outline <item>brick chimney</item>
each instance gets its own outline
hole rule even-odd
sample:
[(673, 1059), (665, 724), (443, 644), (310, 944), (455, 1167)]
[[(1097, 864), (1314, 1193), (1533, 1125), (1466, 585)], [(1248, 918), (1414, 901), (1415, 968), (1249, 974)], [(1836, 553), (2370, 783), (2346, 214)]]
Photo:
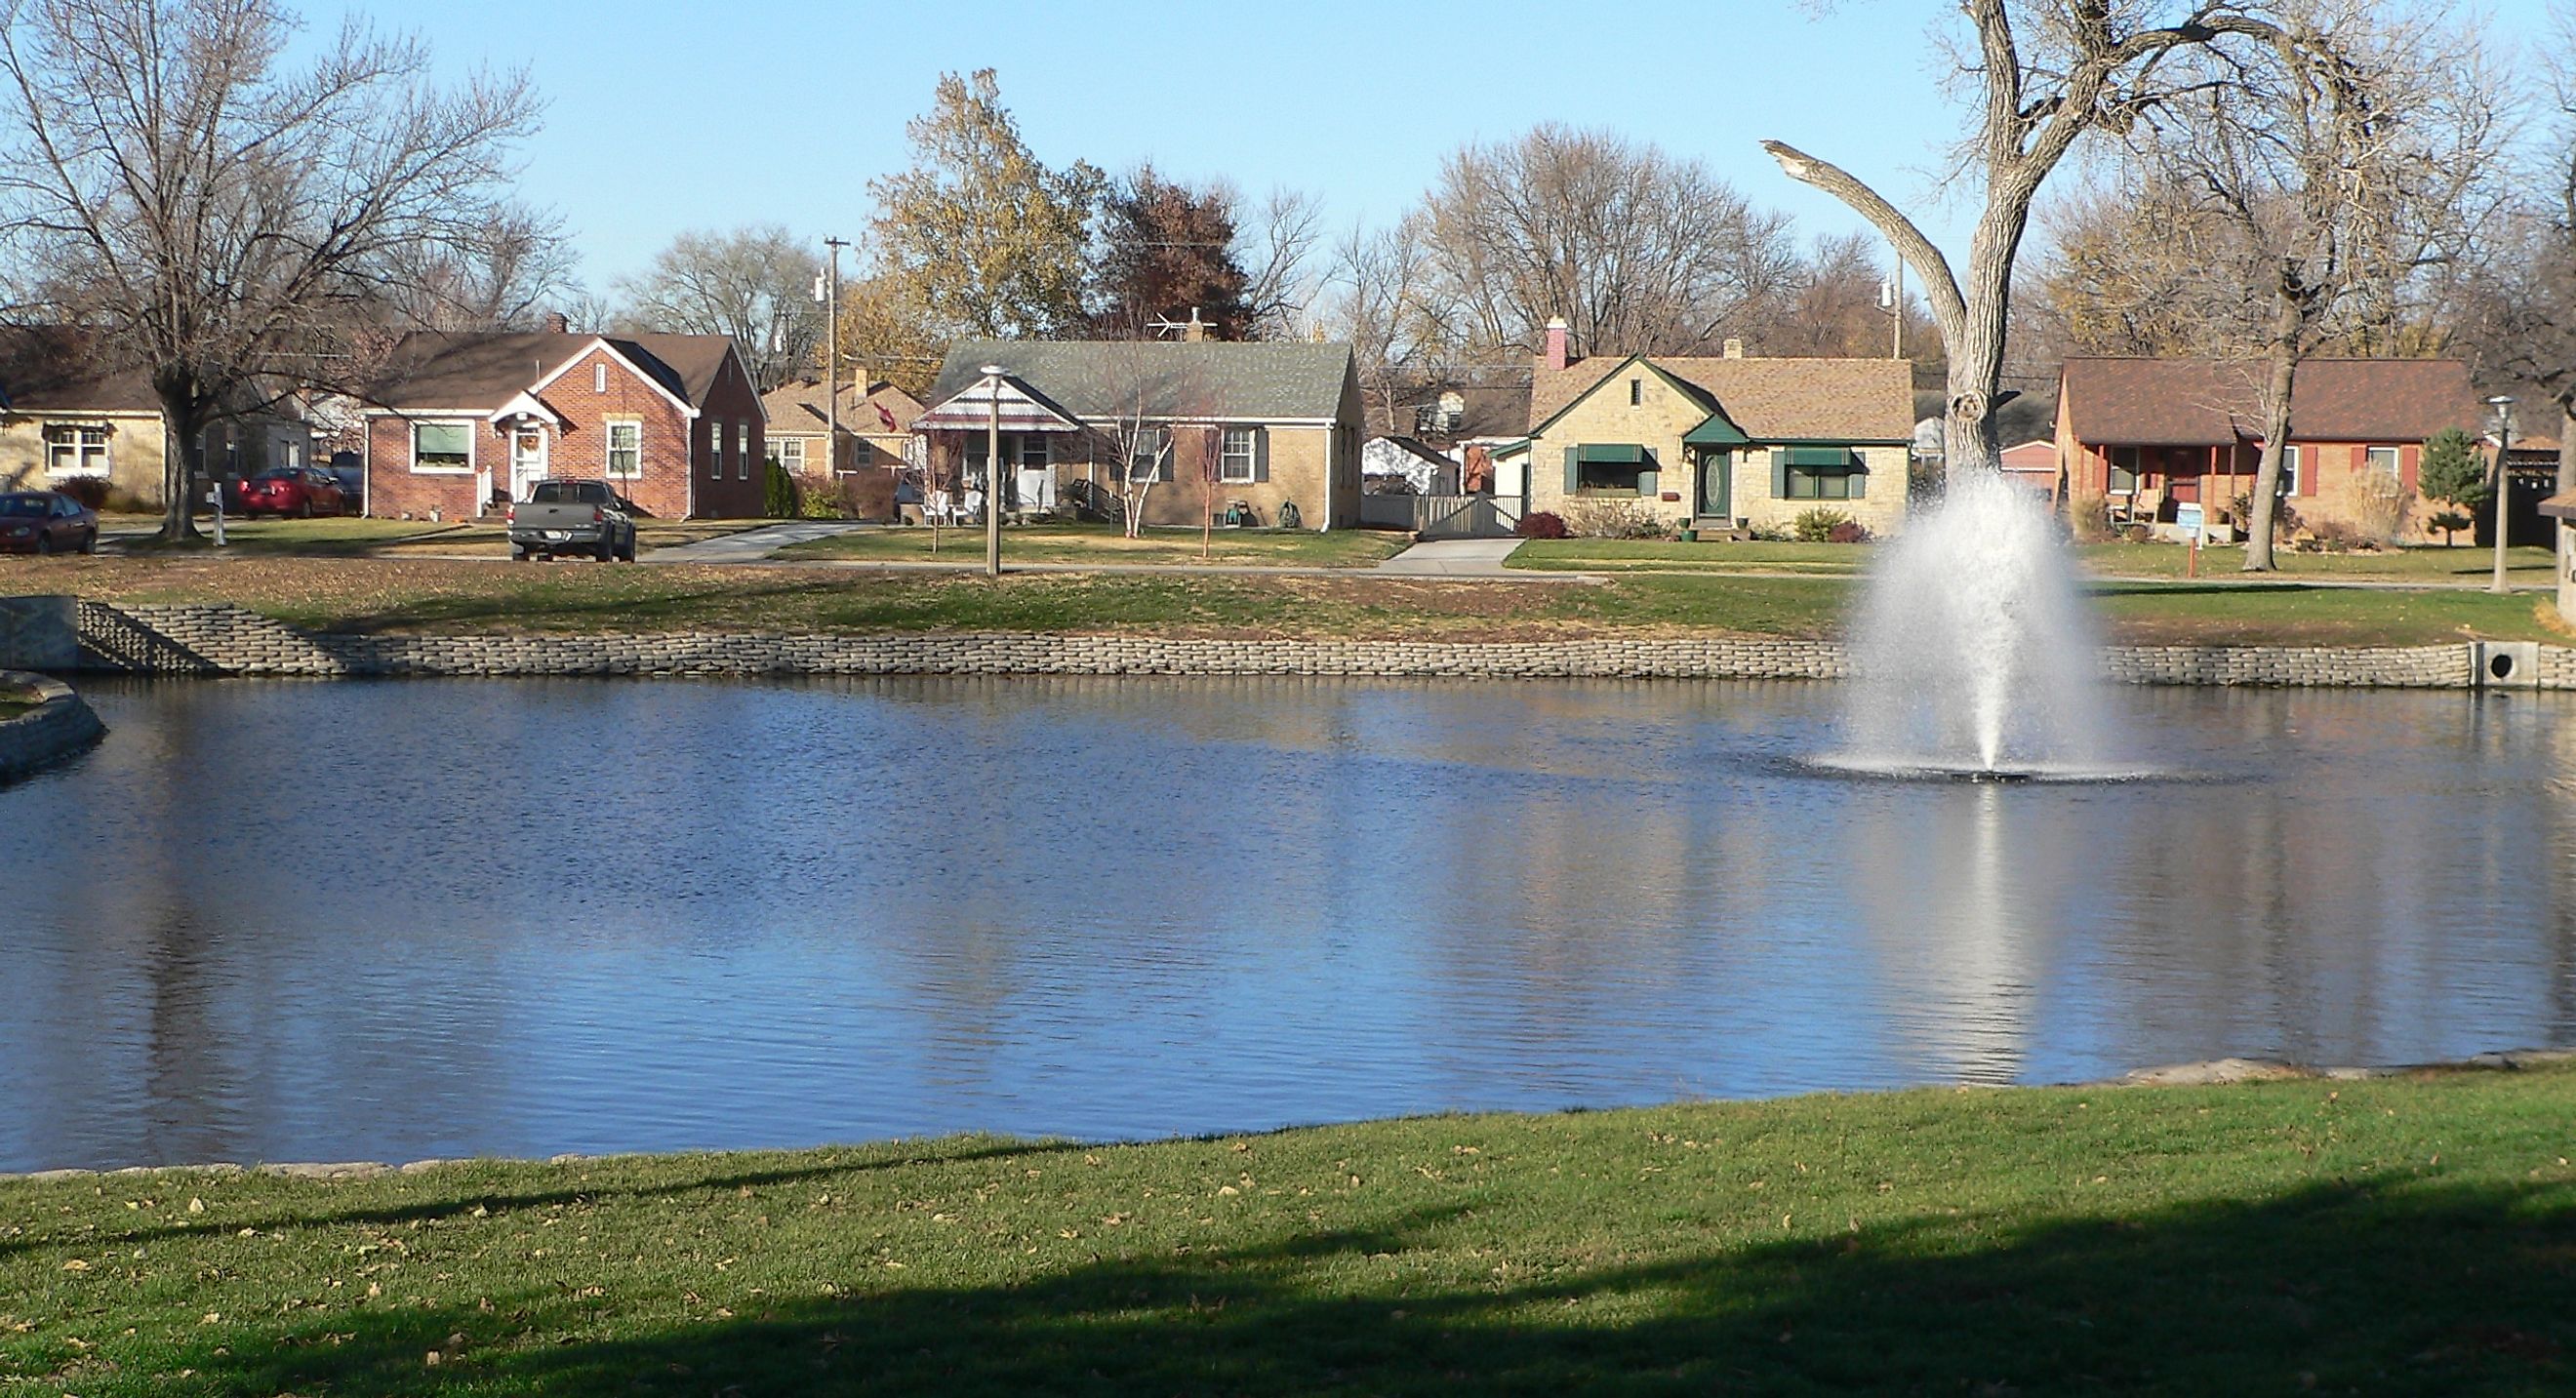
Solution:
[(1739, 338), (1729, 338), (1723, 341), (1723, 358), (1731, 360), (1745, 358), (1743, 341)]
[(1544, 367), (1550, 371), (1562, 371), (1568, 367), (1570, 360), (1568, 334), (1568, 324), (1562, 316), (1551, 317), (1546, 328)]
[(1199, 308), (1192, 306), (1190, 314), (1190, 319), (1183, 328), (1183, 341), (1193, 343), (1205, 341), (1208, 337), (1208, 326), (1201, 319)]
[(555, 334), (570, 334), (568, 315), (560, 310), (548, 314), (545, 324), (548, 331)]

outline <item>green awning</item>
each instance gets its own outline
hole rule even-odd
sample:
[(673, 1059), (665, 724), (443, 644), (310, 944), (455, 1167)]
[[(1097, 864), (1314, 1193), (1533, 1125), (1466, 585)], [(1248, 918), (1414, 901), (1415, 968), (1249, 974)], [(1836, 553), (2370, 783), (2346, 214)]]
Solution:
[(1800, 467), (1826, 467), (1859, 468), (1863, 465), (1853, 451), (1846, 447), (1792, 446), (1786, 448), (1786, 465)]
[(1637, 444), (1584, 444), (1576, 446), (1577, 460), (1582, 463), (1639, 464), (1647, 460), (1646, 448)]
[(1722, 411), (1712, 413), (1709, 418), (1686, 434), (1682, 440), (1687, 445), (1714, 447), (1737, 447), (1749, 445), (1752, 440), (1726, 417)]

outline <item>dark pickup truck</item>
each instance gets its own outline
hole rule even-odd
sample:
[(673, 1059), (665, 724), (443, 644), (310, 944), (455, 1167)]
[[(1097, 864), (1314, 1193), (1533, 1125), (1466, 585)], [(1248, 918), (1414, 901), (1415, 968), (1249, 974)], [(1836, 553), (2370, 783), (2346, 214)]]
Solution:
[(570, 554), (586, 555), (602, 562), (636, 560), (637, 538), (630, 505), (601, 480), (545, 480), (532, 485), (525, 499), (512, 504), (509, 513), (509, 538), (515, 560)]

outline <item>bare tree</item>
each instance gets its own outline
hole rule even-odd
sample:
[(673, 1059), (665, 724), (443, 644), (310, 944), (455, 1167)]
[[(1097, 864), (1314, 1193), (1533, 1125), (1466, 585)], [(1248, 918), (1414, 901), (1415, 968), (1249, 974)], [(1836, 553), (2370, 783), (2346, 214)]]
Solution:
[(2279, 30), (2239, 0), (2199, 0), (2170, 22), (2156, 22), (2169, 8), (2152, 0), (1959, 0), (1975, 47), (1956, 56), (1959, 82), (1975, 96), (1976, 128), (1959, 152), (1960, 165), (1983, 176), (1983, 196), (1963, 279), (1917, 225), (1869, 184), (1841, 168), (1775, 139), (1761, 143), (1789, 176), (1832, 195), (1877, 226), (1920, 278), (1947, 352), (1946, 463), (1949, 471), (1999, 469), (1993, 419), (1999, 396), (2015, 263), (2039, 188), (2085, 134), (2102, 129), (2121, 130), (2177, 89), (2165, 61), (2178, 50), (2205, 46), (2230, 36), (2274, 37)]
[(1318, 294), (1313, 261), (1323, 236), (1322, 204), (1310, 194), (1282, 187), (1274, 188), (1257, 209), (1248, 209), (1237, 199), (1235, 260), (1248, 274), (1244, 299), (1252, 339), (1291, 339), (1299, 333), (1298, 323)]
[(2204, 51), (2175, 67), (2202, 80), (2143, 114), (2131, 138), (2189, 222), (2217, 230), (2202, 246), (2201, 292), (2179, 303), (2201, 307), (2206, 337), (2250, 366), (2264, 422), (2243, 569), (2271, 570), (2278, 493), (2298, 365), (2336, 338), (2362, 353), (2387, 352), (2398, 340), (2408, 284), (2426, 264), (2449, 258), (2476, 221), (2477, 190), (2493, 176), (2500, 129), (2493, 78), (2477, 55), (2474, 32), (2437, 10), (2390, 18), (2368, 0), (2287, 0), (2277, 35), (2250, 56)]
[(1392, 422), (1396, 398), (1421, 367), (1451, 349), (1450, 329), (1443, 323), (1433, 299), (1430, 255), (1422, 234), (1422, 221), (1417, 215), (1374, 233), (1356, 226), (1335, 251), (1332, 281), (1337, 291), (1327, 307), (1323, 323), (1328, 331), (1351, 343), (1359, 382), (1382, 420)]
[(9, 102), (0, 136), (0, 202), (22, 311), (84, 326), (109, 367), (144, 370), (159, 401), (168, 442), (166, 539), (193, 536), (190, 507), (208, 423), (268, 410), (302, 393), (347, 391), (365, 370), (357, 334), (399, 302), (395, 291), (429, 254), (443, 253), (475, 266), (492, 255), (495, 230), (529, 228), (508, 194), (510, 148), (533, 129), (538, 106), (523, 74), (481, 77), (451, 91), (427, 83), (428, 52), (417, 40), (379, 38), (354, 20), (324, 42), (306, 67), (287, 62), (297, 20), (270, 0), (17, 0), (0, 8), (0, 69)]
[[(395, 325), (450, 331), (534, 328), (548, 309), (562, 310), (570, 319), (592, 299), (576, 275), (576, 259), (556, 216), (532, 210), (506, 210), (485, 238), (470, 246), (424, 243), (393, 250), (398, 269), (386, 277), (387, 319)], [(594, 327), (606, 324), (604, 316), (579, 322)]]
[(1209, 420), (1209, 391), (1195, 361), (1177, 358), (1166, 352), (1178, 347), (1147, 341), (1111, 343), (1104, 351), (1102, 388), (1106, 409), (1089, 415), (1090, 448), (1094, 457), (1107, 456), (1127, 538), (1138, 537), (1154, 487), (1173, 480), (1182, 435)]
[(758, 390), (765, 393), (817, 366), (824, 314), (812, 291), (824, 268), (820, 254), (782, 225), (744, 226), (731, 232), (689, 231), (676, 236), (642, 275), (620, 280), (617, 290), (629, 300), (623, 318), (635, 328), (730, 336), (735, 342)]
[(1513, 141), (1463, 147), (1444, 161), (1438, 181), (1421, 206), (1419, 233), (1449, 337), (1476, 347), (1535, 352), (1551, 317), (1565, 316), (1575, 342), (1595, 352), (1689, 353), (1716, 344), (1732, 322), (1757, 310), (1790, 287), (1797, 262), (1785, 215), (1757, 209), (1704, 166), (1606, 132), (1545, 124)]

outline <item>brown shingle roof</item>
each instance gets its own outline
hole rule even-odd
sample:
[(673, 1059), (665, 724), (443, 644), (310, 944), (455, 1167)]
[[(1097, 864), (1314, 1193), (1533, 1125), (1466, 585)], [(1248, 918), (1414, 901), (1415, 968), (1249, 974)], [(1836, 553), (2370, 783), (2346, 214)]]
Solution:
[(146, 374), (139, 370), (99, 372), (87, 365), (83, 333), (67, 326), (0, 327), (0, 389), (12, 410), (24, 413), (157, 412), (160, 407)]
[[(897, 432), (908, 432), (914, 419), (923, 411), (923, 405), (899, 387), (882, 381), (863, 394), (855, 383), (840, 385), (839, 421), (844, 431), (865, 435), (884, 435), (885, 429), (875, 409), (882, 404), (894, 418)], [(829, 422), (822, 385), (819, 380), (799, 380), (783, 385), (763, 396), (762, 403), (769, 416), (769, 431), (774, 434), (821, 435)]]
[[(2212, 359), (2076, 358), (2065, 361), (2062, 383), (2066, 412), (2077, 440), (2089, 444), (2218, 446), (2262, 436), (2261, 384), (2266, 371), (2261, 364)], [(2478, 404), (2465, 363), (2449, 360), (2313, 359), (2301, 362), (2293, 385), (2291, 437), (2309, 441), (2418, 442), (2448, 427), (2478, 428)]]
[(652, 333), (618, 336), (540, 332), (416, 332), (405, 336), (395, 347), (368, 398), (377, 406), (418, 409), (496, 409), (601, 338), (658, 382), (691, 406), (702, 405), (732, 344), (728, 336)]
[[(1901, 442), (1912, 435), (1910, 362), (1892, 359), (1652, 357), (1646, 361), (1709, 395), (1747, 436), (1757, 441)], [(1629, 360), (1625, 357), (1592, 356), (1553, 373), (1542, 366), (1535, 375), (1530, 411), (1533, 430), (1602, 382)]]

